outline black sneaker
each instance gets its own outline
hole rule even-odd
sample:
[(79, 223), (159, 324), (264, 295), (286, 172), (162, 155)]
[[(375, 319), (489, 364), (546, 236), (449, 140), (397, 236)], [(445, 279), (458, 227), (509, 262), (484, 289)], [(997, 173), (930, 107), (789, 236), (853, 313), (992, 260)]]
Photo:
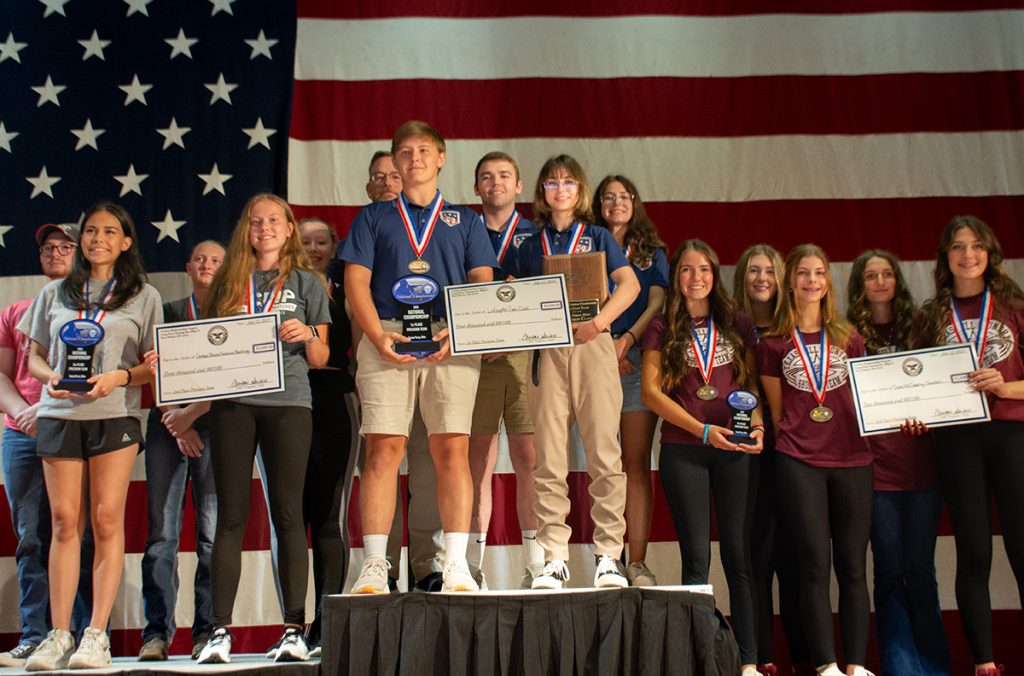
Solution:
[(440, 592), (443, 588), (443, 576), (441, 572), (433, 572), (417, 581), (415, 585), (415, 591), (424, 592)]
[(309, 657), (309, 650), (305, 640), (301, 629), (293, 626), (288, 626), (285, 630), (279, 642), (279, 646), (274, 659), (275, 662), (283, 662), (306, 661)]
[(21, 642), (14, 649), (0, 653), (0, 667), (19, 667), (24, 665), (27, 660), (36, 649), (37, 645), (29, 642)]

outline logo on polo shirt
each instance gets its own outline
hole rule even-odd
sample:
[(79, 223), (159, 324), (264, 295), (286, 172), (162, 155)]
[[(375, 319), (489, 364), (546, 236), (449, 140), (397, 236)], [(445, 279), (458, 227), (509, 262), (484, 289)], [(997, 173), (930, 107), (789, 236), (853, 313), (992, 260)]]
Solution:
[(530, 233), (526, 233), (522, 234), (515, 234), (513, 237), (513, 245), (517, 248), (519, 248), (523, 242), (524, 242), (532, 236)]
[(576, 248), (576, 253), (585, 253), (593, 251), (593, 239), (588, 236), (584, 236), (580, 238), (580, 239), (578, 244)]
[(461, 221), (461, 217), (459, 211), (449, 210), (442, 210), (440, 213), (440, 219), (450, 227), (459, 225)]
[(653, 258), (649, 257), (644, 259), (638, 263), (632, 263), (636, 268), (643, 271), (649, 269), (653, 264)]

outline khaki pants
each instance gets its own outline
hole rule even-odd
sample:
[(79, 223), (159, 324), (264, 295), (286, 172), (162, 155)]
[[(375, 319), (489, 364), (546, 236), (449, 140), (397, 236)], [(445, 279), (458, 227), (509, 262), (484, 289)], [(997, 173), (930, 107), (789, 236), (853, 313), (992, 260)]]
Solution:
[(594, 539), (597, 555), (621, 556), (625, 531), (624, 511), (626, 492), (626, 478), (621, 465), (621, 449), (618, 438), (622, 393), (612, 339), (609, 333), (603, 333), (585, 344), (568, 348), (556, 348), (538, 351), (539, 367), (539, 385), (533, 385), (532, 368), (528, 378), (528, 402), (535, 429), (534, 441), (537, 457), (535, 472), (536, 512), (541, 524), (537, 539), (545, 552), (547, 560), (568, 559), (571, 529), (565, 522), (570, 509), (567, 481), (569, 466), (569, 430), (577, 422), (584, 447), (590, 480), (591, 516), (595, 526)]

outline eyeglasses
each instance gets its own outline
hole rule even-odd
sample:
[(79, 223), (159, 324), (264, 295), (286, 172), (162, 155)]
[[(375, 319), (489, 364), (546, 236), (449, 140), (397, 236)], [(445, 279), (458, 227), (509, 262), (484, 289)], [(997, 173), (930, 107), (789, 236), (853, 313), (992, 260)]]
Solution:
[(550, 179), (542, 182), (543, 188), (547, 190), (557, 190), (560, 188), (565, 188), (566, 190), (573, 191), (578, 189), (580, 184), (576, 179), (566, 179), (560, 180)]
[(604, 193), (600, 198), (601, 203), (609, 205), (619, 202), (632, 202), (635, 198), (634, 194), (626, 193), (613, 194), (611, 193)]
[(370, 175), (370, 181), (375, 184), (379, 185), (384, 184), (388, 181), (396, 183), (401, 182), (401, 176), (396, 172), (389, 173), (375, 172)]
[(61, 255), (66, 256), (72, 253), (76, 249), (77, 245), (72, 243), (64, 243), (57, 245), (50, 244), (39, 247), (39, 250), (42, 256), (51, 257), (58, 251)]

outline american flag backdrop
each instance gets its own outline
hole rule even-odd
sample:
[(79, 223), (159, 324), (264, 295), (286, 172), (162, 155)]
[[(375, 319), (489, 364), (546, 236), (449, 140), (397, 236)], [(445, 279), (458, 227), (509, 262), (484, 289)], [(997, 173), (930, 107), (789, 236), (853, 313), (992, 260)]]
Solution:
[[(1021, 0), (645, 0), (633, 3), (406, 1), (382, 3), (305, 0), (5, 0), (0, 6), (0, 258), (5, 304), (39, 289), (33, 231), (39, 223), (74, 221), (85, 206), (101, 196), (122, 201), (135, 217), (148, 269), (162, 273), (181, 270), (190, 245), (212, 235), (223, 239), (248, 195), (266, 188), (286, 192), (298, 215), (326, 218), (343, 233), (365, 198), (366, 169), (373, 151), (387, 147), (394, 128), (411, 118), (432, 121), (449, 140), (441, 188), (448, 200), (473, 204), (473, 165), (488, 150), (505, 149), (521, 163), (527, 203), (541, 162), (558, 151), (576, 155), (595, 184), (606, 173), (622, 173), (634, 179), (663, 238), (672, 246), (694, 235), (708, 241), (729, 265), (748, 244), (765, 241), (782, 250), (805, 240), (819, 243), (832, 255), (840, 281), (863, 248), (886, 247), (902, 257), (919, 301), (925, 299), (938, 231), (952, 214), (975, 213), (995, 227), (1017, 281), (1024, 280), (1024, 6)], [(275, 637), (279, 615), (270, 577), (266, 517), (254, 507), (236, 616), (245, 649), (258, 650)], [(144, 476), (140, 470), (132, 487), (125, 585), (114, 618), (115, 636), (124, 650), (134, 650), (142, 621), (138, 565), (145, 537)], [(512, 586), (520, 573), (510, 467), (506, 458), (499, 466), (485, 568), (494, 586)], [(992, 584), (998, 642), (1024, 632), (1017, 589), (999, 546)], [(0, 634), (17, 631), (12, 532), (0, 505), (0, 580)], [(664, 583), (678, 581), (679, 560), (667, 511), (659, 495), (649, 560)], [(942, 596), (959, 664), (967, 664), (953, 596), (955, 553), (945, 526), (937, 557)], [(582, 562), (590, 535), (582, 458), (577, 453), (573, 482), (574, 560)], [(192, 615), (188, 581), (195, 558), (183, 553), (179, 624), (186, 627)], [(154, 275), (161, 289), (176, 298), (184, 288), (179, 275)], [(576, 563), (574, 580), (587, 580), (586, 566)], [(711, 581), (725, 588), (718, 567)]]

